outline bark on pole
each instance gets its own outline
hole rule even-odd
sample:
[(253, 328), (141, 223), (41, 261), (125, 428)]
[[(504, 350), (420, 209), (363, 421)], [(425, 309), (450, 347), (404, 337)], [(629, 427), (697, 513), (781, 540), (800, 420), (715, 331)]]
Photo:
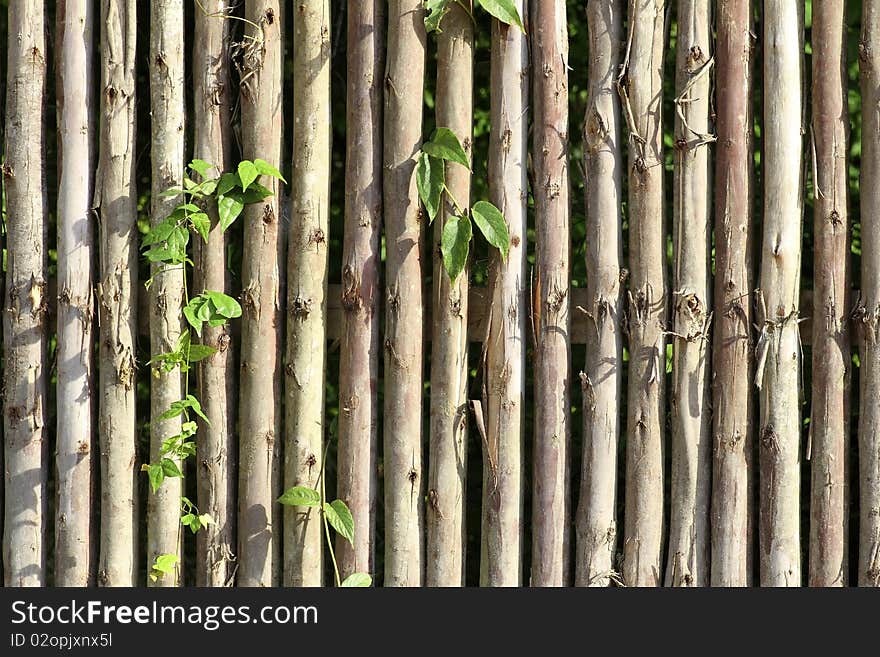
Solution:
[[(296, 4), (293, 13), (293, 170), (291, 182), (291, 225), (288, 251), (287, 320), (287, 348), (285, 373), (286, 411), (284, 455), (284, 488), (303, 486), (314, 488), (319, 485), (323, 455), (326, 346), (326, 300), (327, 296), (331, 160), (330, 47), (330, 0)], [(323, 527), (318, 509), (307, 507), (284, 507), (284, 584), (288, 586), (321, 586), (323, 571)]]
[(423, 215), (420, 210), (414, 173), (416, 156), (421, 144), (425, 46), (424, 8), (421, 0), (388, 0), (387, 62), (385, 76), (384, 202), (386, 225), (386, 293), (384, 443), (385, 535), (385, 586), (421, 586), (424, 579), (424, 537), (422, 430), (423, 311), (422, 266)]
[[(861, 288), (864, 343), (861, 361), (861, 392), (859, 438), (859, 549), (858, 582), (860, 586), (880, 587), (880, 480), (880, 183), (880, 116), (877, 111), (863, 112), (861, 165), (862, 273)], [(880, 1), (864, 0), (860, 52), (860, 71), (863, 108), (877, 108), (880, 103)]]
[[(235, 569), (235, 478), (236, 448), (234, 440), (236, 383), (234, 345), (229, 325), (214, 327), (204, 325), (202, 342), (216, 349), (216, 353), (198, 364), (199, 399), (211, 426), (201, 422), (198, 438), (197, 469), (198, 505), (200, 512), (210, 514), (214, 522), (201, 528), (197, 535), (196, 582), (198, 586), (224, 586), (229, 584)], [(215, 166), (208, 174), (212, 178), (231, 169), (233, 91), (230, 86), (229, 32), (231, 21), (222, 17), (230, 12), (230, 0), (201, 0), (202, 8), (196, 8), (193, 53), (194, 119), (194, 156)], [(196, 237), (195, 293), (211, 290), (230, 292), (226, 263), (226, 240), (219, 225), (216, 205), (211, 203), (207, 209), (213, 225), (207, 243)]]
[(848, 510), (849, 408), (851, 351), (848, 322), (852, 310), (848, 307), (849, 281), (849, 234), (847, 200), (848, 172), (847, 161), (849, 128), (846, 62), (846, 19), (844, 3), (819, 2), (814, 6), (812, 27), (813, 65), (813, 140), (815, 157), (814, 186), (815, 207), (814, 236), (815, 249), (812, 360), (812, 405), (810, 431), (812, 485), (809, 563), (809, 583), (813, 586), (846, 586), (848, 579)]
[(713, 328), (713, 465), (711, 531), (711, 585), (716, 586), (751, 586), (753, 569), (754, 502), (753, 441), (754, 405), (752, 400), (753, 360), (752, 322), (754, 278), (752, 244), (754, 238), (751, 173), (753, 166), (752, 140), (753, 120), (751, 108), (752, 10), (750, 0), (720, 0), (717, 5), (716, 26), (716, 94), (717, 130), (715, 200), (715, 278)]
[(92, 112), (94, 92), (92, 71), (94, 8), (89, 0), (61, 0), (56, 7), (58, 80), (57, 98), (59, 138), (58, 246), (57, 417), (55, 540), (55, 585), (85, 587), (94, 582), (95, 547), (92, 518), (93, 486), (93, 444), (95, 428), (93, 389), (93, 351), (94, 309), (93, 290), (94, 222), (92, 210), (95, 129)]
[[(508, 225), (510, 244), (507, 261), (493, 252), (490, 272), (491, 304), (486, 352), (486, 429), (488, 449), (483, 469), (481, 572), (480, 581), (483, 586), (520, 586), (522, 581), (523, 529), (522, 523), (524, 483), (523, 460), (526, 347), (529, 339), (526, 320), (527, 310), (526, 240), (527, 236), (529, 63), (528, 37), (517, 29), (493, 19), (491, 41), (491, 125), (489, 159), (489, 183), (491, 202), (500, 209)], [(515, 0), (514, 4), (528, 30), (528, 3), (524, 0)]]
[[(282, 333), (281, 295), (283, 243), (279, 225), (281, 218), (278, 180), (264, 176), (260, 182), (274, 194), (262, 202), (246, 206), (243, 214), (244, 234), (242, 277), (242, 329), (240, 399), (239, 542), (238, 584), (242, 586), (271, 586), (280, 580), (281, 514), (276, 500), (280, 493), (280, 460), (276, 444), (280, 429), (280, 396)], [(274, 0), (247, 0), (245, 7), (246, 26), (240, 65), (240, 83), (242, 122), (241, 132), (243, 157), (250, 160), (260, 158), (277, 167), (281, 162), (283, 29), (282, 6)]]
[(570, 529), (568, 444), (570, 436), (570, 372), (569, 257), (570, 253), (568, 147), (568, 40), (565, 2), (561, 0), (532, 0), (533, 103), (534, 107), (533, 150), (536, 220), (536, 253), (532, 311), (537, 343), (535, 369), (535, 423), (531, 585), (536, 586), (563, 586), (568, 582)]
[(802, 224), (802, 34), (803, 26), (802, 7), (786, 0), (764, 0), (764, 217), (757, 319), (761, 332), (756, 349), (756, 383), (760, 391), (760, 492), (759, 545), (762, 586), (799, 586), (801, 582), (800, 549), (800, 429), (799, 388), (800, 382), (799, 295)]
[(621, 0), (590, 0), (587, 5), (590, 58), (589, 77), (589, 94), (584, 124), (584, 146), (586, 219), (587, 315), (588, 325), (585, 369), (580, 376), (583, 395), (584, 421), (583, 460), (576, 524), (577, 538), (575, 581), (577, 586), (609, 586), (616, 577), (614, 560), (617, 541), (617, 447), (621, 429), (622, 353), (623, 340), (621, 330), (622, 221), (621, 213), (623, 160), (620, 107), (615, 85), (619, 69), (625, 1)]
[(366, 0), (348, 5), (348, 70), (345, 221), (343, 244), (342, 301), (344, 325), (340, 361), (340, 391), (341, 409), (338, 425), (339, 436), (337, 469), (339, 498), (346, 502), (352, 512), (355, 525), (353, 546), (340, 536), (337, 542), (337, 557), (342, 578), (356, 572), (375, 573), (375, 544), (373, 536), (376, 525), (378, 417), (378, 369), (380, 352), (380, 235), (382, 219), (382, 177), (373, 173), (382, 170), (382, 100), (383, 96), (385, 3), (381, 0)]
[(110, 0), (101, 4), (101, 73), (100, 144), (94, 204), (99, 213), (100, 244), (99, 281), (97, 288), (99, 319), (99, 419), (101, 486), (100, 551), (97, 580), (101, 586), (132, 586), (136, 584), (138, 539), (136, 428), (135, 347), (137, 324), (137, 306), (135, 292), (138, 267), (137, 195), (135, 185), (136, 84), (135, 63), (137, 29), (135, 0)]
[[(151, 3), (150, 56), (149, 60), (151, 107), (151, 222), (154, 226), (166, 219), (180, 201), (178, 197), (163, 197), (162, 192), (171, 188), (183, 188), (185, 103), (184, 80), (184, 8), (182, 0), (156, 0)], [(182, 478), (165, 478), (157, 491), (148, 496), (147, 535), (147, 569), (148, 573), (158, 555), (175, 554), (181, 558), (174, 572), (149, 583), (154, 586), (177, 586), (182, 580), (182, 528), (180, 521)], [(151, 354), (169, 353), (176, 349), (182, 329), (182, 307), (186, 282), (183, 267), (153, 266), (154, 280), (149, 289)], [(165, 373), (156, 368), (151, 377), (150, 462), (159, 463), (161, 445), (167, 438), (181, 434), (181, 417), (164, 420), (157, 419), (175, 402), (184, 398), (185, 392), (180, 370)]]
[(715, 138), (709, 134), (710, 78), (712, 68), (710, 12), (709, 0), (679, 0), (678, 11), (674, 149), (674, 214), (673, 237), (674, 249), (672, 307), (673, 356), (671, 394), (672, 422), (671, 509), (666, 584), (672, 586), (706, 586), (709, 582), (709, 521), (711, 458), (711, 410), (709, 382), (709, 326), (711, 319), (710, 255), (711, 243), (709, 167), (709, 145)]
[(43, 0), (20, 0), (9, 5), (8, 12), (8, 46), (8, 69), (6, 107), (5, 158), (0, 173), (5, 179), (7, 223), (6, 291), (3, 320), (4, 350), (3, 413), (5, 448), (3, 565), (5, 586), (43, 586), (46, 582), (46, 519), (47, 437), (45, 431), (46, 387), (46, 246), (48, 219), (45, 174), (45, 127), (43, 123), (43, 109), (46, 102), (46, 20)]
[[(465, 573), (465, 496), (466, 492), (468, 345), (467, 323), (468, 313), (469, 267), (465, 267), (453, 284), (443, 266), (440, 246), (442, 231), (446, 221), (466, 210), (456, 208), (449, 194), (444, 194), (441, 208), (434, 227), (433, 321), (427, 535), (426, 585), (431, 586), (463, 586)], [(438, 48), (436, 103), (436, 126), (449, 128), (458, 138), (470, 158), (472, 142), (473, 104), (473, 20), (463, 6), (453, 3), (442, 20), (441, 31), (437, 36)], [(446, 163), (446, 183), (452, 196), (465, 207), (470, 205), (471, 172), (459, 164)]]
[(661, 104), (666, 0), (631, 0), (622, 74), (618, 87), (629, 130), (629, 240), (630, 288), (628, 294), (629, 361), (624, 543), (622, 572), (624, 583), (629, 586), (656, 586), (661, 584), (661, 555), (663, 536), (663, 481), (665, 410), (665, 336), (667, 313), (666, 288), (666, 245), (663, 216), (663, 173)]

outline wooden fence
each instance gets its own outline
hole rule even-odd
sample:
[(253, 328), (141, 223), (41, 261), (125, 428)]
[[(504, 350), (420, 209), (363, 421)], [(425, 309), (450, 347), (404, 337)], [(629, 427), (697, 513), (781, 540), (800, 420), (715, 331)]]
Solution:
[[(316, 586), (362, 571), (384, 586), (630, 586), (880, 586), (880, 1), (806, 3), (783, 0), (531, 0), (430, 3), (440, 28), (427, 34), (422, 0), (195, 0), (8, 0), (0, 9), (5, 93), (3, 162), (3, 570), (5, 586), (163, 585)], [(286, 171), (286, 182), (262, 177), (271, 195), (246, 207), (234, 230), (224, 233), (217, 204), (207, 203), (211, 234), (189, 252), (195, 274), (146, 267), (140, 238), (180, 202), (162, 193), (183, 185), (186, 163), (195, 157), (218, 174), (259, 158)], [(175, 350), (187, 325), (180, 312), (189, 291), (222, 290), (239, 299), (242, 316), (202, 334), (214, 353), (185, 373), (150, 363), (151, 356)], [(507, 258), (474, 242), (464, 272), (452, 280), (443, 265), (443, 235), (483, 190), (504, 216), (509, 238)], [(451, 129), (473, 167), (449, 165), (436, 220), (421, 205), (416, 170), (429, 125)], [(153, 492), (141, 467), (162, 457), (166, 439), (187, 429), (164, 410), (196, 391), (204, 413), (194, 457)], [(280, 505), (276, 498), (294, 485), (323, 490), (352, 510), (353, 540), (337, 535), (330, 552), (319, 507)], [(487, 138), (478, 141), (474, 103), (488, 102)], [(181, 525), (181, 513), (211, 516), (195, 535)], [(856, 60), (846, 47), (852, 29), (861, 29)], [(860, 149), (851, 150), (850, 127), (858, 121)], [(587, 39), (572, 40), (586, 19)], [(332, 131), (342, 120), (345, 143)]]

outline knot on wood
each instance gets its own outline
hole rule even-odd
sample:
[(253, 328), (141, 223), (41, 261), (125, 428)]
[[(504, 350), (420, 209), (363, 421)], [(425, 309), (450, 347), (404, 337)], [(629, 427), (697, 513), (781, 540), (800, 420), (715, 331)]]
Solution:
[(355, 311), (361, 306), (360, 289), (360, 282), (354, 268), (350, 265), (345, 265), (342, 275), (342, 289), (341, 302), (344, 309), (350, 312)]
[(322, 228), (318, 227), (313, 230), (309, 237), (308, 244), (310, 246), (314, 245), (318, 246), (325, 243), (326, 239), (325, 234)]
[(762, 429), (761, 438), (761, 445), (763, 449), (779, 454), (778, 435), (772, 425), (768, 424)]
[(289, 307), (293, 316), (299, 319), (305, 319), (310, 315), (313, 300), (298, 296), (291, 300)]

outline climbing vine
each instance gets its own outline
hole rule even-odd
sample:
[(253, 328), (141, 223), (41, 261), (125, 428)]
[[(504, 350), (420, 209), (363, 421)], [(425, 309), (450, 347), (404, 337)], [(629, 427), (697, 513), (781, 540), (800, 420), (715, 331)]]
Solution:
[[(183, 177), (183, 187), (166, 190), (162, 195), (183, 199), (165, 219), (154, 226), (143, 238), (144, 256), (156, 268), (145, 284), (148, 289), (157, 277), (172, 269), (192, 267), (193, 262), (187, 253), (192, 232), (207, 242), (212, 221), (205, 210), (210, 200), (216, 203), (219, 227), (223, 233), (237, 220), (246, 205), (259, 202), (271, 195), (271, 191), (257, 182), (262, 175), (285, 181), (277, 168), (260, 159), (239, 162), (236, 172), (228, 172), (213, 178), (208, 175), (214, 165), (196, 158), (188, 166), (189, 174)], [(199, 339), (205, 324), (212, 327), (224, 325), (230, 320), (241, 316), (241, 307), (235, 299), (219, 291), (207, 290), (190, 298), (188, 288), (184, 283), (184, 297), (181, 312), (188, 326), (181, 334), (173, 351), (154, 355), (149, 362), (155, 376), (179, 370), (183, 377), (185, 388), (184, 398), (174, 402), (156, 419), (160, 421), (182, 417), (180, 433), (163, 439), (157, 461), (142, 465), (142, 470), (147, 473), (152, 493), (156, 493), (166, 478), (184, 477), (180, 464), (196, 453), (196, 437), (200, 422), (211, 425), (198, 398), (189, 391), (189, 372), (193, 364), (214, 355), (216, 348), (193, 341), (193, 333)], [(203, 513), (186, 497), (180, 497), (181, 524), (195, 533), (213, 522), (211, 514)], [(179, 560), (177, 554), (161, 554), (154, 559), (149, 576), (153, 582), (173, 572)]]
[[(466, 153), (458, 137), (448, 128), (438, 126), (429, 141), (423, 143), (417, 162), (416, 179), (418, 194), (431, 223), (439, 212), (444, 194), (454, 209), (454, 214), (445, 221), (441, 233), (441, 254), (444, 268), (453, 282), (464, 269), (467, 262), (475, 224), (489, 244), (498, 249), (504, 261), (508, 255), (510, 238), (506, 221), (501, 211), (489, 201), (481, 200), (470, 207), (462, 206), (446, 185), (446, 163), (463, 166), (470, 171), (470, 164)], [(460, 5), (471, 17), (474, 4), (480, 6), (496, 19), (505, 24), (516, 27), (525, 32), (522, 20), (512, 0), (425, 0), (425, 25), (428, 32), (441, 32), (442, 20), (453, 3)]]

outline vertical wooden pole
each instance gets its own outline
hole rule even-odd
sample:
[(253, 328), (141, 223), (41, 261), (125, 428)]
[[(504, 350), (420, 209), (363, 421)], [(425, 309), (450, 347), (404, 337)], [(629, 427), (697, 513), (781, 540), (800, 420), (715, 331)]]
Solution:
[(535, 586), (562, 586), (568, 582), (570, 526), (568, 443), (570, 438), (570, 314), (570, 262), (568, 144), (568, 39), (565, 2), (561, 0), (534, 0), (532, 4), (532, 36), (534, 125), (533, 130), (534, 193), (536, 213), (536, 256), (532, 311), (537, 343), (535, 369), (535, 432), (532, 535), (532, 567), (531, 584)]
[(590, 0), (587, 9), (590, 48), (589, 97), (584, 123), (585, 196), (586, 214), (587, 320), (588, 324), (585, 368), (580, 377), (583, 395), (584, 423), (583, 456), (580, 496), (577, 514), (577, 551), (575, 583), (580, 586), (608, 586), (614, 578), (617, 537), (617, 448), (621, 430), (623, 346), (621, 327), (622, 299), (622, 218), (621, 214), (623, 159), (620, 124), (620, 108), (615, 83), (619, 68), (625, 4), (622, 0)]
[[(523, 460), (526, 347), (530, 339), (527, 328), (526, 259), (528, 179), (529, 57), (527, 36), (514, 27), (492, 20), (491, 55), (491, 124), (489, 162), (489, 184), (492, 203), (501, 210), (507, 222), (510, 242), (507, 261), (494, 252), (490, 270), (491, 304), (486, 352), (487, 438), (488, 448), (483, 470), (481, 584), (485, 586), (518, 586), (522, 584), (524, 464)], [(514, 4), (528, 30), (528, 1), (515, 0)]]
[(378, 370), (380, 354), (380, 234), (382, 222), (382, 176), (375, 173), (382, 170), (382, 109), (385, 42), (385, 4), (383, 0), (366, 0), (348, 5), (348, 72), (345, 217), (342, 278), (343, 334), (340, 359), (340, 400), (338, 462), (338, 495), (351, 509), (355, 524), (353, 546), (341, 537), (337, 540), (337, 556), (343, 579), (354, 572), (375, 573), (375, 540), (377, 489), (378, 394)]

